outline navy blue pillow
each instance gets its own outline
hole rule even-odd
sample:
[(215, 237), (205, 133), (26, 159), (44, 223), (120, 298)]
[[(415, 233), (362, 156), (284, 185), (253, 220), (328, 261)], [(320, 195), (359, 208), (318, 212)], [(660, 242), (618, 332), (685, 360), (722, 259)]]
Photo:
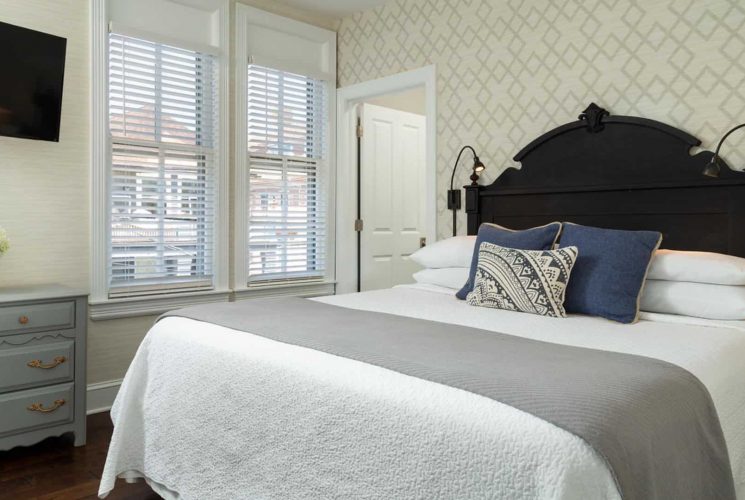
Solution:
[(503, 247), (524, 250), (551, 250), (558, 237), (562, 227), (561, 222), (553, 222), (546, 225), (524, 230), (513, 230), (493, 224), (483, 223), (479, 228), (473, 253), (468, 281), (456, 294), (457, 299), (464, 300), (473, 289), (478, 263), (479, 248), (482, 242), (488, 242)]
[(566, 312), (598, 316), (623, 323), (634, 323), (638, 318), (640, 296), (652, 256), (662, 241), (662, 233), (650, 231), (624, 231), (590, 227), (564, 222), (560, 247), (576, 246), (579, 254), (567, 287), (565, 302)]

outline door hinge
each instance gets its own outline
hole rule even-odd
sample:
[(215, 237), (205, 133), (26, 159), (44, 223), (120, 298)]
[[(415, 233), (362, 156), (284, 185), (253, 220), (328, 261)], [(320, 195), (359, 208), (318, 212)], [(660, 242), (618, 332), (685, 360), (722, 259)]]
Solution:
[(354, 224), (354, 228), (356, 232), (361, 232), (363, 229), (363, 220), (359, 219), (357, 219)]
[(356, 134), (357, 138), (362, 138), (363, 136), (363, 126), (358, 124), (356, 128)]

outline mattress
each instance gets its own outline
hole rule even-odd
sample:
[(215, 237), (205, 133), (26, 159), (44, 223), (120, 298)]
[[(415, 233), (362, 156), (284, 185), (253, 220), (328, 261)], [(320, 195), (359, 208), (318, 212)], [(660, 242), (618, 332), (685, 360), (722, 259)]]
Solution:
[[(371, 365), (183, 318), (168, 318), (156, 324), (143, 343), (128, 372), (112, 412), (116, 424), (99, 494), (104, 495), (113, 487), (115, 477), (144, 477), (164, 496), (192, 498), (619, 498), (612, 476), (599, 456), (581, 439), (531, 415), (471, 393), (408, 376)], [(745, 395), (740, 387), (745, 375), (745, 329), (740, 322), (688, 324), (683, 318), (655, 315), (632, 326), (581, 316), (557, 319), (469, 306), (453, 297), (451, 290), (425, 285), (413, 285), (384, 290), (316, 299), (331, 304), (465, 325), (545, 341), (647, 356), (677, 364), (697, 376), (711, 392), (726, 439), (739, 498), (745, 493)]]

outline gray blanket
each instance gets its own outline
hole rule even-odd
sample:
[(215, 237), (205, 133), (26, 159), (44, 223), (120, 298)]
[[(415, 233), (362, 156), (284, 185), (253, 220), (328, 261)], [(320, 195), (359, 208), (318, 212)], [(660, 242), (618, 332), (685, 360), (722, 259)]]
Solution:
[(548, 343), (478, 329), (387, 314), (350, 309), (302, 299), (284, 298), (251, 300), (232, 303), (201, 305), (167, 313), (162, 317), (179, 316), (220, 325), (278, 341), (330, 353), (479, 394), (537, 416), (584, 439), (606, 462), (624, 499), (735, 499), (734, 484), (726, 447), (718, 417), (706, 387), (688, 371), (670, 363), (644, 357)]

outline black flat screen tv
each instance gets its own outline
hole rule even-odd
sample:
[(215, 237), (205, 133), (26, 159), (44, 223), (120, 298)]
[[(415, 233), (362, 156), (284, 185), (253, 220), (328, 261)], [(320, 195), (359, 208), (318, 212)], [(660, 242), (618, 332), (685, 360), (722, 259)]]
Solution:
[(66, 48), (67, 39), (0, 22), (0, 135), (12, 137), (59, 142), (61, 110)]

